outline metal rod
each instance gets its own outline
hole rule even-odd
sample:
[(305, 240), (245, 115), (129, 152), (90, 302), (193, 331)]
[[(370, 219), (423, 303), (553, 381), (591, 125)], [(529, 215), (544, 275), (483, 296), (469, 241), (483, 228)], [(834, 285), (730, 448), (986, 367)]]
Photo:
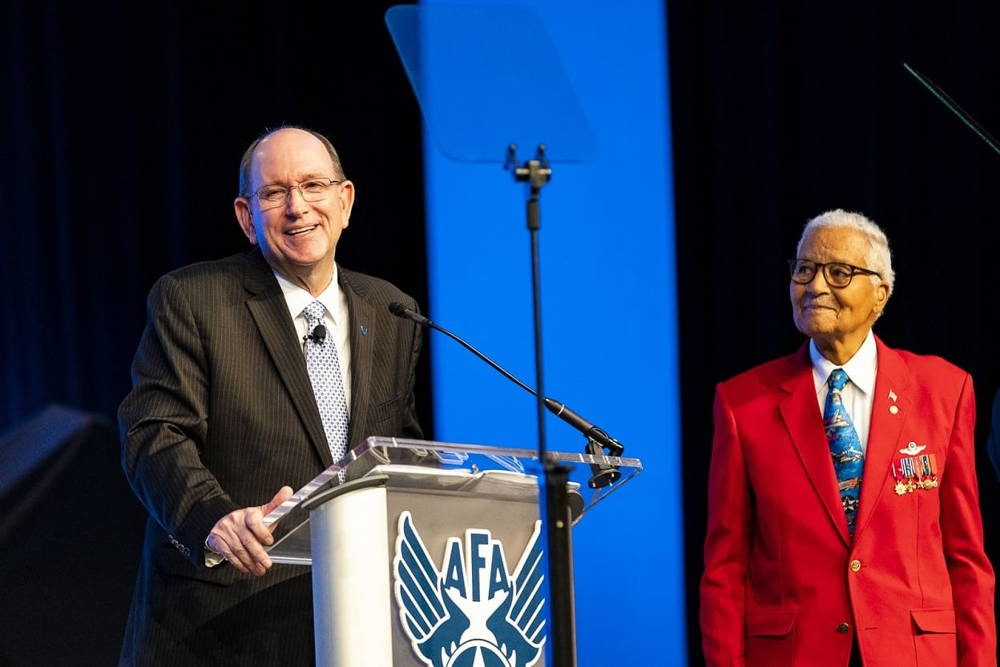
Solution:
[(980, 125), (969, 113), (964, 110), (938, 86), (904, 62), (902, 66), (938, 99), (991, 148), (1000, 155), (1000, 145), (985, 128)]
[(507, 166), (513, 167), (515, 181), (530, 183), (530, 194), (526, 207), (527, 225), (530, 237), (533, 304), (538, 435), (538, 456), (544, 468), (545, 486), (544, 507), (548, 557), (548, 574), (551, 646), (554, 667), (576, 667), (575, 616), (574, 608), (570, 509), (566, 487), (570, 470), (550, 460), (546, 453), (545, 402), (543, 368), (542, 324), (539, 232), (541, 227), (540, 210), (541, 188), (551, 179), (551, 170), (545, 157), (545, 146), (539, 144), (535, 160), (529, 160), (522, 166), (517, 165), (515, 145), (508, 148)]

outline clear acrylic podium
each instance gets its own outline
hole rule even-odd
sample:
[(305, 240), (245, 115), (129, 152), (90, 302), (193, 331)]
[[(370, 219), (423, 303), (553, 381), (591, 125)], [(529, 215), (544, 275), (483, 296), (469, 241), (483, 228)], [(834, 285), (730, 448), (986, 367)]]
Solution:
[[(534, 450), (389, 438), (370, 438), (299, 491), (264, 520), (275, 527), (276, 542), (268, 551), (272, 562), (312, 565), (314, 620), (317, 664), (351, 667), (499, 664), (544, 665), (546, 580), (542, 559), (543, 538), (538, 501), (542, 467)], [(570, 485), (574, 523), (643, 470), (639, 459), (552, 452), (548, 455), (571, 468)], [(613, 483), (597, 489), (589, 482), (597, 471), (607, 474), (609, 465), (621, 473)]]

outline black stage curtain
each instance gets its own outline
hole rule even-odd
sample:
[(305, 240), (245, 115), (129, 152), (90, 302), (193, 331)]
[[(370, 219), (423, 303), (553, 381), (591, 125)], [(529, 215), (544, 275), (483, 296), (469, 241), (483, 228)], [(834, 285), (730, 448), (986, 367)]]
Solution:
[[(3, 5), (0, 34), (5, 50), (0, 86), (3, 91), (0, 176), (5, 252), (0, 267), (3, 321), (0, 381), (0, 428), (14, 423), (53, 400), (111, 416), (129, 386), (129, 365), (143, 325), (145, 296), (153, 281), (164, 272), (191, 262), (230, 255), (247, 247), (232, 212), (240, 157), (246, 146), (264, 129), (285, 123), (306, 125), (328, 134), (340, 152), (348, 175), (357, 183), (358, 198), (351, 224), (338, 247), (338, 260), (351, 268), (385, 277), (426, 304), (421, 130), (419, 112), (381, 16), (390, 3), (128, 3), (124, 2), (46, 3), (12, 0)], [(426, 370), (421, 375), (418, 400), (425, 429), (431, 434), (429, 382)]]
[[(878, 3), (706, 3), (699, 0), (676, 0), (667, 4), (676, 200), (689, 628), (691, 665), (701, 664), (697, 585), (702, 567), (707, 471), (711, 442), (711, 407), (714, 384), (756, 364), (795, 350), (803, 340), (792, 324), (785, 259), (791, 258), (803, 224), (811, 216), (836, 207), (864, 212), (885, 228), (893, 250), (898, 287), (875, 331), (890, 345), (946, 358), (974, 374), (979, 408), (978, 444), (985, 442), (991, 400), (1000, 382), (1000, 354), (995, 343), (1000, 317), (995, 285), (1000, 159), (903, 70), (904, 60), (943, 87), (985, 126), (1000, 134), (998, 7), (995, 3), (896, 2)], [(992, 470), (982, 450), (978, 462), (983, 508), (991, 509), (1000, 498)], [(995, 563), (1000, 553), (1000, 528), (992, 511), (984, 513), (987, 545)]]

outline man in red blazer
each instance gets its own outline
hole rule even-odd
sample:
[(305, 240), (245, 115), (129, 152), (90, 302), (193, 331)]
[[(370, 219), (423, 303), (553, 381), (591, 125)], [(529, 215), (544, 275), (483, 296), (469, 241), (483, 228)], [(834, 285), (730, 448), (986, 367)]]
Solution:
[(894, 278), (886, 235), (863, 215), (836, 210), (808, 222), (791, 263), (790, 295), (796, 327), (811, 340), (794, 354), (759, 366), (718, 385), (714, 409), (715, 431), (709, 481), (709, 513), (701, 596), (701, 624), (707, 665), (745, 666), (875, 667), (996, 665), (993, 570), (985, 555), (974, 461), (974, 394), (970, 375), (940, 358), (917, 355), (888, 347), (870, 332), (892, 292)]

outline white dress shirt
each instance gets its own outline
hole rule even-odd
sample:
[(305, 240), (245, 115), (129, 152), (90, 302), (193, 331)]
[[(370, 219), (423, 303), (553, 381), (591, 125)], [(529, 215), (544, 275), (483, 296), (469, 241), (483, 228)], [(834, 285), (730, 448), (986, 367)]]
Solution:
[(310, 333), (307, 320), (302, 313), (306, 306), (316, 299), (325, 306), (324, 325), (327, 330), (327, 340), (336, 344), (344, 392), (349, 413), (351, 404), (351, 378), (348, 307), (346, 297), (339, 286), (337, 266), (335, 264), (331, 284), (319, 295), (314, 297), (306, 290), (290, 282), (276, 271), (273, 272), (280, 286), (300, 340), (304, 355), (305, 349), (304, 337)]
[(828, 379), (831, 372), (837, 368), (842, 368), (848, 376), (849, 380), (842, 391), (843, 404), (851, 418), (863, 449), (866, 453), (874, 398), (874, 392), (877, 369), (877, 348), (873, 332), (870, 329), (863, 344), (846, 364), (839, 366), (824, 358), (812, 340), (809, 345), (809, 352), (813, 367), (813, 374), (821, 416), (822, 415), (829, 390)]

